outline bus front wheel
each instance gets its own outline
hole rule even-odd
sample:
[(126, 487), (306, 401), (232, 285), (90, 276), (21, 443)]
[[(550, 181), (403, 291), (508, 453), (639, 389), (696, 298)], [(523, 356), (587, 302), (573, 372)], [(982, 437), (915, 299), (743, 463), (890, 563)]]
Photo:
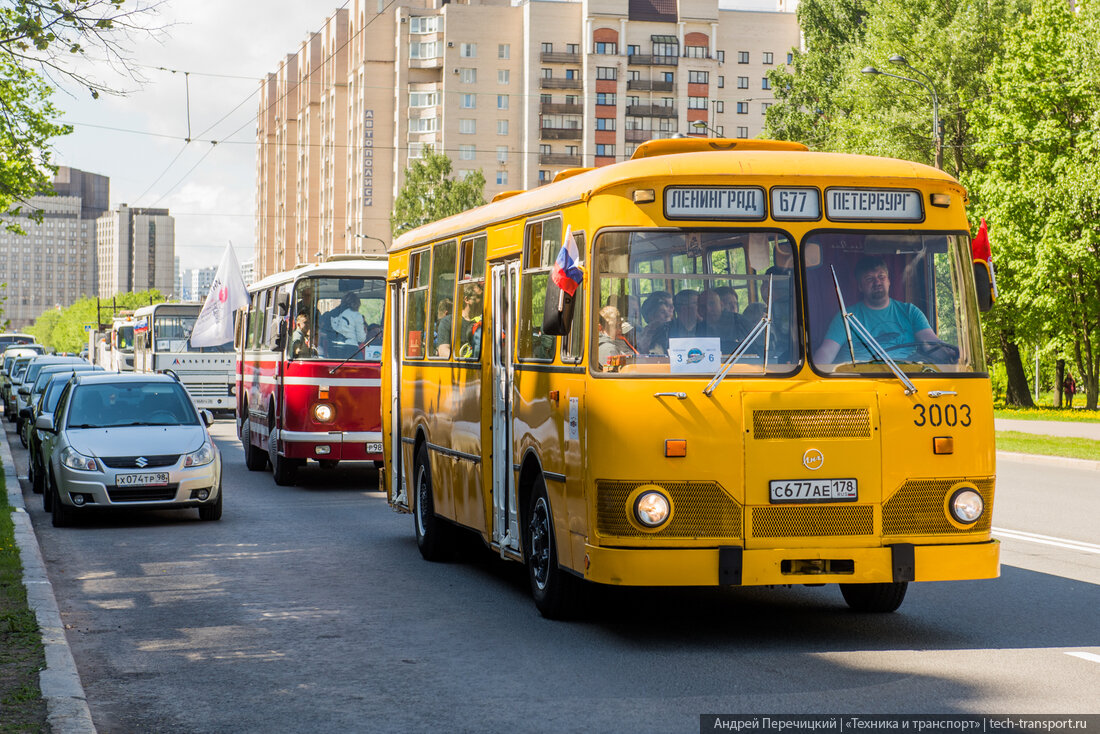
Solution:
[(525, 530), (524, 543), (526, 562), (534, 602), (541, 614), (547, 619), (564, 619), (573, 616), (578, 609), (581, 581), (559, 567), (550, 506), (544, 479), (540, 475), (533, 488), (528, 520)]
[(260, 448), (253, 445), (251, 439), (250, 419), (245, 418), (241, 430), (241, 439), (243, 447), (245, 459), (245, 464), (248, 470), (253, 471), (260, 471), (266, 468), (267, 461), (267, 457), (264, 452)]
[(434, 501), (432, 491), (431, 471), (427, 446), (423, 444), (417, 450), (415, 461), (415, 495), (413, 505), (414, 526), (418, 548), (423, 558), (429, 561), (444, 561), (446, 541), (444, 537), (447, 529), (442, 520), (434, 513)]
[(275, 425), (274, 415), (271, 415), (270, 425), (268, 458), (271, 465), (275, 483), (279, 486), (288, 486), (293, 485), (296, 477), (297, 466), (295, 461), (281, 454), (278, 450), (278, 431)]
[(888, 613), (897, 610), (904, 599), (907, 589), (907, 582), (893, 582), (891, 583), (839, 584), (841, 592), (846, 602), (853, 611), (872, 613)]

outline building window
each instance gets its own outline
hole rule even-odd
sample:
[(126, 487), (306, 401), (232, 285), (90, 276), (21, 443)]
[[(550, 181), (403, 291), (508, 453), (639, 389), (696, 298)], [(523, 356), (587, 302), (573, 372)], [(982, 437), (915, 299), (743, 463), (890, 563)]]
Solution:
[(553, 78), (553, 70), (550, 68), (541, 68), (541, 78), (545, 79), (549, 79)]
[(724, 126), (717, 126), (715, 129), (717, 137), (724, 137)]
[(507, 135), (509, 130), (509, 120), (497, 120), (497, 135)]
[(434, 106), (438, 105), (438, 92), (409, 92), (409, 106), (413, 108), (420, 108)]
[(653, 41), (653, 55), (656, 56), (668, 57), (672, 56), (679, 57), (679, 44), (674, 37), (662, 37), (670, 40), (666, 41)]
[(460, 98), (460, 107), (464, 109), (472, 109), (476, 107), (476, 95), (472, 94), (462, 94)]
[(551, 53), (553, 50), (553, 44), (549, 42), (541, 42), (541, 53)]
[(540, 94), (540, 104), (552, 104), (552, 95), (548, 94)]
[(720, 50), (716, 52), (716, 55), (717, 59), (720, 63), (724, 63), (725, 59), (725, 54), (724, 50)]
[(616, 105), (616, 93), (607, 93), (601, 92), (596, 94), (596, 105)]
[(627, 45), (627, 55), (630, 56), (637, 54), (640, 54), (640, 45)]
[(580, 79), (580, 71), (577, 69), (565, 69), (565, 78), (571, 80)]
[(498, 44), (498, 59), (510, 59), (510, 44)]
[(743, 139), (748, 137), (748, 127), (744, 126), (738, 126), (737, 129), (737, 137)]
[(787, 53), (786, 60), (787, 65), (793, 64), (793, 53)]
[(597, 79), (604, 80), (617, 80), (617, 68), (613, 67), (597, 67)]
[(674, 72), (662, 72), (662, 80), (667, 83), (674, 83)]
[(615, 148), (614, 144), (596, 144), (596, 156), (609, 156), (613, 157), (615, 154)]
[(640, 72), (636, 70), (628, 70), (628, 81), (635, 81), (640, 80)]
[(475, 146), (468, 144), (461, 144), (459, 147), (459, 160), (474, 160), (475, 156)]
[(510, 72), (506, 69), (498, 70), (498, 84), (508, 84), (510, 80)]
[(409, 55), (410, 59), (433, 59), (441, 56), (441, 43), (432, 41), (434, 42), (411, 42), (409, 48), (410, 48)]
[(740, 89), (748, 89), (749, 85), (749, 77), (741, 77), (740, 75), (737, 79), (737, 87)]
[(467, 118), (459, 120), (459, 130), (460, 134), (476, 134), (476, 120)]
[(706, 97), (701, 97), (693, 96), (688, 98), (688, 109), (708, 109), (708, 101)]
[(715, 113), (724, 113), (724, 101), (720, 100), (716, 100), (714, 103), (715, 107)]
[(707, 46), (686, 46), (684, 56), (691, 58), (708, 58), (709, 56)]
[(745, 64), (749, 63), (749, 52), (745, 51), (738, 51), (738, 64)]
[(440, 16), (412, 16), (410, 19), (410, 33), (415, 34), (431, 33), (438, 32), (440, 25)]
[(505, 110), (509, 109), (509, 95), (497, 95), (497, 110)]
[(709, 83), (709, 73), (705, 71), (689, 71), (689, 83), (698, 83), (705, 84)]
[(477, 58), (477, 43), (460, 43), (460, 57), (467, 58)]
[(737, 102), (737, 114), (748, 114), (748, 102)]
[(771, 103), (767, 102), (763, 102), (761, 105), (761, 114), (765, 116), (768, 109), (771, 105)]
[(616, 118), (596, 118), (596, 130), (616, 130)]
[(774, 64), (774, 54), (771, 52), (763, 52), (763, 65), (770, 65)]
[(546, 156), (552, 154), (552, 146), (548, 144), (539, 144), (539, 151), (540, 155)]
[(497, 146), (496, 150), (497, 156), (497, 162), (501, 164), (507, 163), (508, 157), (508, 150), (507, 146)]
[(539, 170), (538, 175), (538, 179), (540, 184), (549, 183), (552, 179), (549, 170)]
[(720, 74), (717, 78), (717, 87), (720, 88), (724, 88), (724, 76)]
[(577, 95), (566, 95), (564, 99), (565, 99), (565, 104), (570, 105), (575, 105), (579, 104), (578, 97)]
[(570, 156), (575, 156), (579, 155), (579, 147), (575, 145), (566, 145), (566, 154)]
[(496, 173), (496, 185), (508, 185), (508, 172), (505, 170), (498, 170)]
[(766, 90), (771, 90), (769, 78), (763, 76), (762, 80), (762, 84), (761, 89)]
[(611, 42), (597, 42), (595, 45), (595, 53), (602, 55), (617, 55), (617, 43)]
[(580, 53), (580, 49), (579, 44), (574, 43), (566, 44), (566, 52), (570, 54), (574, 54), (575, 55)]
[(477, 82), (477, 68), (462, 68), (460, 71), (460, 82), (466, 84), (472, 84)]

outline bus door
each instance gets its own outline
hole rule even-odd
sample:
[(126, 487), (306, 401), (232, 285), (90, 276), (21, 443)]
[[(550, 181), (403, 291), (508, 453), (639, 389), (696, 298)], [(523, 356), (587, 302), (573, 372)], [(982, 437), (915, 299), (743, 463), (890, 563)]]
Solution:
[(493, 515), (492, 538), (499, 545), (502, 555), (507, 551), (520, 552), (520, 534), (513, 468), (512, 429), (512, 394), (514, 378), (515, 308), (519, 277), (519, 260), (492, 265), (491, 275), (492, 285), (492, 325), (486, 336), (491, 335), (492, 347), (491, 381), (492, 385), (492, 481)]
[(391, 349), (387, 360), (390, 367), (390, 410), (391, 414), (390, 449), (391, 465), (385, 468), (390, 485), (387, 491), (393, 504), (408, 507), (407, 488), (404, 463), (402, 459), (402, 436), (400, 395), (402, 359), (403, 351), (402, 347), (404, 330), (403, 319), (405, 312), (407, 281), (390, 284), (390, 301), (388, 319), (392, 329), (389, 338)]

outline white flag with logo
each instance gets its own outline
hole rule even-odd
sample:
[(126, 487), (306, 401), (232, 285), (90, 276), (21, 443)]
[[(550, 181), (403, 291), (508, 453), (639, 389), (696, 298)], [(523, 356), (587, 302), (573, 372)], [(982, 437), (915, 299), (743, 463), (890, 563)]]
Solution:
[(190, 341), (191, 347), (205, 347), (222, 345), (233, 340), (234, 315), (238, 309), (248, 305), (249, 297), (233, 248), (229, 244), (222, 258), (209, 293), (192, 331)]

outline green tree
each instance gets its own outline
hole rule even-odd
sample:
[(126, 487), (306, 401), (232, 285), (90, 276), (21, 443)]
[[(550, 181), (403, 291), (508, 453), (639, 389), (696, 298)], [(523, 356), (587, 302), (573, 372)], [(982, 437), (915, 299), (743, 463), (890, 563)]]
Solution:
[[(84, 298), (64, 309), (50, 309), (43, 313), (28, 330), (39, 342), (60, 352), (78, 352), (88, 343), (88, 334), (85, 330), (86, 325), (97, 323), (97, 304), (99, 308), (98, 318), (109, 324), (112, 315), (112, 300)], [(158, 290), (153, 289), (145, 291), (119, 294), (113, 298), (113, 305), (119, 310), (135, 310), (140, 307), (165, 301), (164, 297)]]
[(988, 165), (968, 178), (997, 237), (999, 274), (1002, 291), (1000, 308), (1010, 313), (1015, 327), (1033, 341), (1065, 343), (1076, 366), (1089, 408), (1097, 408), (1100, 361), (1100, 117), (1100, 69), (1094, 55), (1099, 22), (1096, 2), (1079, 3), (1076, 12), (1061, 0), (1036, 0), (1031, 14), (1022, 18), (1010, 34), (1005, 53), (992, 67), (988, 76), (994, 93), (978, 101), (972, 114), (981, 152), (988, 157)]
[(413, 163), (406, 171), (404, 184), (395, 201), (391, 221), (391, 231), (395, 237), (403, 232), (486, 203), (484, 196), (485, 177), (479, 170), (458, 180), (451, 177), (452, 163), (447, 155), (435, 152), (425, 145), (421, 158)]

